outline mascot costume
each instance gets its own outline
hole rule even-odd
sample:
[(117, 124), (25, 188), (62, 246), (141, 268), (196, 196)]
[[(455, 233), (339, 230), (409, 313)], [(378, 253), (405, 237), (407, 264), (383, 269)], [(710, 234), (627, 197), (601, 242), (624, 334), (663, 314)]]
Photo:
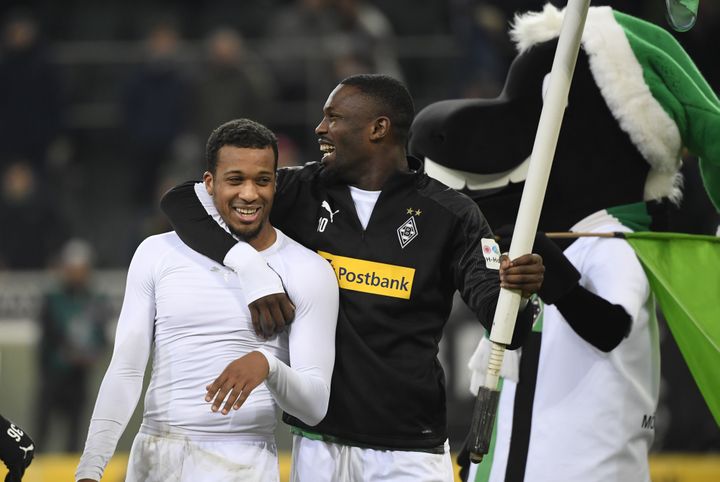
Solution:
[[(519, 481), (581, 480), (585, 482), (615, 480), (650, 481), (647, 455), (654, 436), (654, 421), (659, 389), (659, 346), (655, 301), (646, 272), (626, 239), (586, 236), (557, 242), (538, 232), (533, 250), (544, 257), (546, 279), (536, 302), (536, 318), (532, 336), (519, 352), (506, 352), (502, 373), (502, 392), (489, 454), (467, 474), (468, 460), (459, 459), (464, 480)], [(703, 182), (716, 209), (720, 202), (720, 102), (679, 44), (665, 30), (607, 7), (590, 7), (538, 228), (541, 232), (605, 233), (664, 230), (668, 212), (682, 200), (681, 154), (684, 148), (699, 156)], [(509, 240), (519, 202), (564, 11), (547, 4), (542, 12), (517, 16), (511, 34), (519, 52), (510, 69), (502, 94), (496, 99), (447, 100), (430, 105), (418, 113), (411, 132), (410, 153), (425, 159), (428, 174), (474, 198), (497, 234)], [(489, 342), (484, 338), (470, 361), (475, 394), (487, 367)]]

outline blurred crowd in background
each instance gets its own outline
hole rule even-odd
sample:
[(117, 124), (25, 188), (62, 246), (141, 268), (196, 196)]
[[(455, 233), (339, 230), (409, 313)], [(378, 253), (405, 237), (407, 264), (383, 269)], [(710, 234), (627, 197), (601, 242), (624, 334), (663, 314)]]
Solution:
[[(515, 53), (506, 32), (514, 12), (541, 9), (543, 0), (360, 0), (146, 1), (138, 4), (120, 1), (3, 1), (0, 7), (0, 274), (59, 267), (59, 288), (48, 289), (28, 313), (41, 323), (38, 400), (46, 400), (55, 393), (82, 393), (89, 367), (108, 351), (107, 325), (116, 314), (108, 302), (87, 283), (93, 268), (124, 269), (142, 238), (171, 229), (157, 207), (161, 194), (180, 181), (200, 178), (204, 169), (204, 143), (212, 129), (231, 118), (248, 117), (266, 124), (279, 135), (280, 165), (297, 165), (320, 157), (314, 131), (328, 93), (343, 77), (362, 72), (387, 73), (406, 82), (416, 101), (416, 110), (441, 99), (465, 97), (494, 97), (500, 93), (508, 67)], [(720, 65), (713, 50), (720, 44), (720, 2), (702, 1), (696, 27), (676, 36), (716, 91), (720, 93)], [(667, 27), (664, 0), (597, 1)], [(78, 418), (85, 405), (81, 397), (59, 397), (55, 409), (65, 412), (72, 426), (88, 424)], [(42, 440), (53, 415), (44, 411), (33, 427)], [(78, 451), (79, 431), (69, 429), (64, 449)], [(717, 438), (709, 448), (720, 448)]]
[[(319, 158), (313, 130), (325, 99), (338, 80), (358, 72), (382, 72), (404, 79), (414, 96), (419, 109), (433, 101), (458, 97), (494, 97), (499, 93), (514, 52), (506, 33), (514, 12), (542, 8), (542, 0), (396, 0), (389, 2), (363, 0), (292, 0), (144, 2), (140, 5), (117, 1), (2, 2), (2, 43), (0, 47), (0, 171), (2, 175), (0, 265), (6, 269), (42, 269), (56, 256), (64, 240), (79, 235), (96, 247), (99, 267), (124, 267), (141, 238), (168, 228), (157, 208), (159, 195), (178, 181), (199, 177), (203, 171), (203, 148), (210, 131), (224, 121), (241, 116), (256, 119), (271, 127), (280, 137), (281, 164), (292, 165)], [(696, 28), (677, 36), (718, 91), (720, 72), (711, 47), (720, 41), (720, 9), (715, 2), (703, 2)], [(647, 19), (665, 25), (663, 0), (601, 2)]]

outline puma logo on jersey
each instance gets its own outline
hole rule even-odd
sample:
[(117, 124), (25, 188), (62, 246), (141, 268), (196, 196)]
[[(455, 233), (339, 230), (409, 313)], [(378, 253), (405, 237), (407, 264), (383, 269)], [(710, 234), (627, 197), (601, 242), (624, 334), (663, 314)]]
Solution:
[(334, 215), (340, 212), (339, 210), (333, 211), (327, 201), (323, 201), (320, 206), (327, 211), (330, 217), (321, 216), (318, 220), (317, 232), (324, 232), (329, 222), (329, 223), (333, 223)]
[(21, 446), (19, 447), (24, 453), (23, 459), (27, 458), (27, 455), (29, 451), (34, 450), (34, 444), (31, 444), (27, 447), (23, 447)]
[(330, 223), (334, 222), (333, 221), (334, 215), (338, 213), (340, 211), (338, 210), (337, 210), (333, 212), (330, 207), (328, 202), (327, 201), (323, 201), (321, 205), (322, 208), (328, 211), (330, 218)]

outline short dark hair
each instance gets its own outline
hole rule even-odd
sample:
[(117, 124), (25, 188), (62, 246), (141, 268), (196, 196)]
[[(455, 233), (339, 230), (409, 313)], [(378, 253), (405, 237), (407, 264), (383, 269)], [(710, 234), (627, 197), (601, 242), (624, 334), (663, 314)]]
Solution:
[(346, 78), (339, 83), (341, 84), (355, 87), (365, 94), (372, 97), (377, 101), (381, 114), (389, 118), (398, 140), (404, 144), (407, 142), (408, 134), (414, 115), (414, 106), (412, 97), (404, 84), (395, 78), (380, 74), (358, 74)]
[(208, 171), (214, 174), (217, 166), (217, 159), (218, 151), (224, 146), (228, 145), (241, 148), (252, 148), (263, 149), (269, 146), (273, 148), (275, 162), (274, 166), (277, 170), (278, 154), (278, 150), (277, 139), (275, 135), (270, 129), (259, 123), (248, 119), (242, 118), (229, 121), (219, 126), (212, 132), (207, 141), (205, 154)]

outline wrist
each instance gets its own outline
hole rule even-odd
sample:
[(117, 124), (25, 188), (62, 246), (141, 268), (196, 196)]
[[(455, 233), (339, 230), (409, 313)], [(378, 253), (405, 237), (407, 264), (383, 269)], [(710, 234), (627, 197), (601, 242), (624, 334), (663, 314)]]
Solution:
[(274, 375), (277, 370), (277, 358), (266, 350), (262, 348), (259, 348), (253, 352), (262, 356), (258, 357), (263, 359), (264, 365), (265, 370), (263, 371), (265, 374), (265, 378), (267, 379)]

